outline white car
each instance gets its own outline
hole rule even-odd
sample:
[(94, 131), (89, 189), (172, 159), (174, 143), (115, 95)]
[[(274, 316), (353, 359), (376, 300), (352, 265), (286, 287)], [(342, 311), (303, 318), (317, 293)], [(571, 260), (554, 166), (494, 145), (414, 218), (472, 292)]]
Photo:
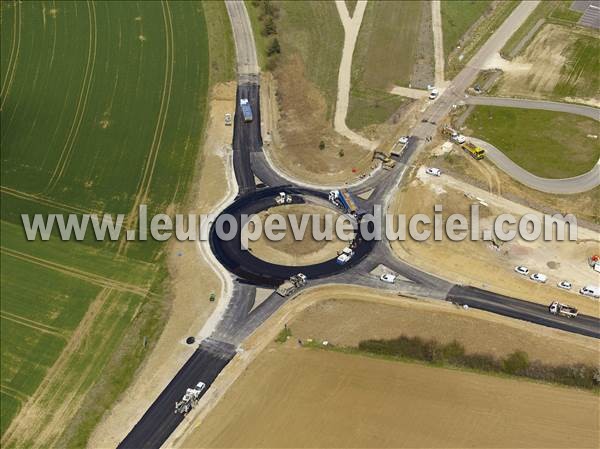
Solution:
[(530, 276), (530, 279), (537, 282), (544, 283), (547, 281), (547, 276), (543, 274), (539, 273), (535, 273)]
[(439, 91), (435, 88), (433, 88), (430, 92), (429, 97), (427, 97), (431, 100), (435, 100), (438, 97), (439, 93)]
[(393, 284), (395, 282), (396, 276), (388, 273), (389, 274), (385, 274), (381, 275), (380, 280), (387, 283), (391, 283)]
[(567, 290), (571, 290), (572, 286), (573, 285), (569, 282), (565, 280), (558, 282), (557, 285), (560, 288)]
[(529, 274), (529, 270), (527, 267), (523, 266), (518, 266), (514, 268), (515, 272), (516, 272), (522, 275), (526, 276)]
[(426, 169), (426, 173), (430, 175), (439, 177), (442, 173), (440, 169), (431, 167)]
[(399, 138), (398, 143), (400, 144), (404, 144), (408, 143), (409, 137), (410, 136), (403, 136)]
[(588, 285), (583, 287), (582, 287), (579, 292), (581, 294), (585, 296), (589, 296), (595, 298), (600, 299), (600, 286)]
[(232, 123), (232, 117), (230, 113), (226, 113), (225, 116), (225, 120), (224, 118), (225, 124), (226, 126), (230, 126)]

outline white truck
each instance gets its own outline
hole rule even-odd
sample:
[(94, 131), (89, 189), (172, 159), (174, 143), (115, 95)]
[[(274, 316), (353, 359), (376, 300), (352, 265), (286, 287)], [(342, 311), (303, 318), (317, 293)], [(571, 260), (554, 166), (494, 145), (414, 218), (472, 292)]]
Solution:
[(202, 393), (206, 387), (205, 383), (199, 381), (194, 388), (187, 388), (186, 392), (181, 400), (175, 403), (175, 414), (180, 413), (184, 415), (188, 413), (198, 402), (200, 398)]
[(290, 204), (292, 201), (292, 196), (288, 194), (285, 192), (279, 192), (278, 196), (275, 198), (276, 204), (281, 205), (286, 204)]
[(297, 290), (305, 285), (307, 281), (307, 277), (302, 273), (299, 273), (293, 276), (292, 276), (282, 284), (278, 288), (276, 291), (280, 296), (285, 297), (289, 296)]
[(578, 314), (578, 310), (575, 308), (565, 304), (559, 303), (558, 301), (554, 301), (548, 306), (550, 314), (564, 316), (570, 318), (575, 318)]
[(339, 254), (336, 260), (337, 265), (342, 265), (346, 263), (353, 257), (354, 253), (354, 251), (349, 247), (345, 247)]

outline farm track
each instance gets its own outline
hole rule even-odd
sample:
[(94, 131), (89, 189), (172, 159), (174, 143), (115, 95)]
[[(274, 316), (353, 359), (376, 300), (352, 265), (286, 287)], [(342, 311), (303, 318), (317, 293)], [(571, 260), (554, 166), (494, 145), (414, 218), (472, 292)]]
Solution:
[[(129, 229), (134, 226), (138, 218), (137, 211), (138, 207), (147, 200), (158, 155), (165, 127), (173, 84), (174, 58), (174, 39), (171, 13), (167, 2), (162, 1), (163, 17), (165, 28), (165, 37), (166, 61), (163, 86), (157, 124), (155, 128), (153, 139), (140, 182), (137, 189), (136, 197), (125, 226)], [(123, 237), (120, 243), (117, 254), (122, 256), (126, 253), (128, 245), (128, 241)]]
[(97, 45), (97, 32), (96, 13), (95, 6), (93, 2), (88, 1), (88, 18), (90, 27), (89, 34), (88, 57), (86, 64), (82, 86), (77, 103), (75, 115), (64, 146), (62, 150), (57, 164), (45, 191), (50, 191), (54, 189), (61, 178), (69, 164), (75, 142), (78, 136), (80, 127), (83, 120), (92, 83), (96, 57)]
[(13, 38), (10, 51), (7, 73), (7, 77), (3, 80), (0, 92), (0, 97), (2, 98), (0, 106), (0, 110), (2, 110), (11, 88), (14, 78), (17, 62), (19, 56), (21, 36), (21, 1), (14, 1), (14, 21)]
[(0, 247), (0, 252), (12, 257), (49, 269), (74, 277), (105, 288), (111, 288), (119, 291), (131, 293), (142, 296), (146, 296), (150, 294), (149, 288), (143, 287), (118, 281), (71, 267), (66, 266), (21, 252), (4, 247)]
[[(67, 378), (69, 365), (72, 359), (87, 343), (86, 339), (90, 336), (94, 323), (105, 307), (114, 308), (117, 304), (106, 304), (113, 290), (105, 287), (92, 303), (55, 363), (48, 371), (44, 379), (35, 392), (23, 405), (24, 412), (20, 415), (21, 419), (13, 421), (0, 442), (4, 446), (8, 446), (19, 441), (31, 441), (31, 447), (52, 447), (60, 435), (61, 424), (65, 424), (64, 420), (70, 409), (72, 415), (76, 412), (84, 398), (81, 390), (93, 365), (88, 366), (78, 377), (76, 385), (70, 385), (66, 396), (61, 384)], [(40, 421), (45, 416), (41, 411), (49, 404), (56, 406), (49, 421)], [(110, 329), (106, 330), (105, 335), (110, 336), (118, 322), (114, 321)], [(42, 441), (45, 446), (41, 446)]]
[(59, 328), (47, 325), (43, 323), (26, 318), (19, 315), (8, 312), (1, 310), (0, 313), (0, 318), (2, 318), (11, 321), (20, 325), (25, 326), (44, 333), (51, 334), (60, 338), (67, 340), (70, 334), (69, 332)]

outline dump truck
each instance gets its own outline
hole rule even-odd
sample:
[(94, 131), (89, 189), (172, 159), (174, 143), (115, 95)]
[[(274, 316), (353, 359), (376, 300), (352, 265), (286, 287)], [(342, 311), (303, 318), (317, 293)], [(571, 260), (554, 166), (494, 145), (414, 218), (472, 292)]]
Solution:
[(345, 189), (340, 190), (334, 190), (330, 191), (329, 195), (329, 199), (332, 203), (341, 208), (346, 211), (344, 212), (353, 214), (357, 212), (358, 208), (351, 194)]
[(198, 402), (200, 398), (202, 393), (206, 387), (205, 383), (199, 381), (194, 388), (187, 388), (183, 398), (175, 403), (175, 414), (179, 413), (184, 415), (188, 413)]
[(336, 262), (338, 265), (342, 265), (348, 262), (354, 255), (354, 251), (349, 247), (345, 247), (338, 255)]
[(485, 151), (481, 148), (469, 141), (470, 142), (466, 142), (461, 145), (462, 149), (472, 157), (477, 160), (480, 160), (484, 158)]
[(565, 304), (563, 304), (557, 301), (553, 301), (549, 306), (549, 312), (554, 315), (559, 315), (564, 316), (570, 318), (575, 318), (578, 314), (578, 310), (575, 308)]
[(280, 285), (276, 291), (280, 296), (285, 297), (289, 296), (297, 290), (302, 287), (306, 284), (307, 278), (303, 273), (299, 273), (291, 277)]
[(250, 122), (253, 120), (253, 116), (251, 107), (248, 99), (242, 99), (244, 98), (240, 99), (240, 104), (245, 122)]

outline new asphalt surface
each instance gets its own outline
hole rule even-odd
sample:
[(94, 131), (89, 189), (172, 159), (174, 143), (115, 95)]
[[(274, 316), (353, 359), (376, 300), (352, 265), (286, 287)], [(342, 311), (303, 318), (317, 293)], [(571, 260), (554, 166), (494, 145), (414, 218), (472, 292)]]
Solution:
[[(175, 402), (181, 399), (186, 389), (201, 381), (209, 388), (220, 372), (235, 355), (237, 346), (290, 298), (284, 298), (274, 293), (255, 308), (256, 285), (275, 285), (290, 274), (297, 274), (298, 268), (268, 264), (243, 251), (237, 246), (216, 238), (211, 238), (211, 246), (216, 256), (235, 276), (233, 292), (227, 308), (212, 336), (200, 343), (199, 347), (120, 444), (118, 448), (160, 448), (185, 417), (174, 413)], [(353, 261), (344, 267), (333, 266), (331, 261), (301, 270), (309, 275), (309, 287), (333, 283), (361, 285), (395, 290), (402, 294), (446, 300), (517, 319), (593, 337), (600, 338), (600, 320), (582, 315), (573, 320), (550, 315), (544, 306), (470, 287), (456, 285), (413, 267), (409, 262), (400, 260), (393, 254), (386, 239), (368, 245), (361, 244)], [(263, 154), (260, 127), (260, 114), (258, 72), (251, 28), (243, 2), (226, 1), (227, 8), (234, 30), (238, 62), (239, 77), (234, 128), (233, 149), (234, 171), (240, 190), (235, 202), (226, 209), (236, 214), (257, 212), (273, 205), (274, 194), (286, 185), (286, 181), (270, 167)], [(412, 157), (424, 143), (424, 138), (436, 132), (436, 122), (448, 112), (477, 74), (478, 65), (489, 52), (497, 51), (533, 9), (538, 2), (523, 2), (482, 48), (469, 65), (453, 82), (454, 86), (450, 88), (425, 112), (427, 119), (415, 128), (413, 136), (393, 170), (382, 171), (351, 190), (355, 193), (373, 189), (373, 193), (362, 206), (369, 211), (377, 203), (385, 204), (392, 189), (400, 183)], [(394, 285), (384, 285), (370, 272), (381, 263), (398, 274), (403, 279)], [(291, 186), (284, 187), (299, 201), (312, 197), (323, 199), (324, 191)], [(239, 106), (239, 98), (248, 98), (255, 117), (251, 123), (244, 122)], [(256, 184), (255, 176), (260, 179), (260, 185)], [(262, 188), (262, 183), (273, 188)]]

